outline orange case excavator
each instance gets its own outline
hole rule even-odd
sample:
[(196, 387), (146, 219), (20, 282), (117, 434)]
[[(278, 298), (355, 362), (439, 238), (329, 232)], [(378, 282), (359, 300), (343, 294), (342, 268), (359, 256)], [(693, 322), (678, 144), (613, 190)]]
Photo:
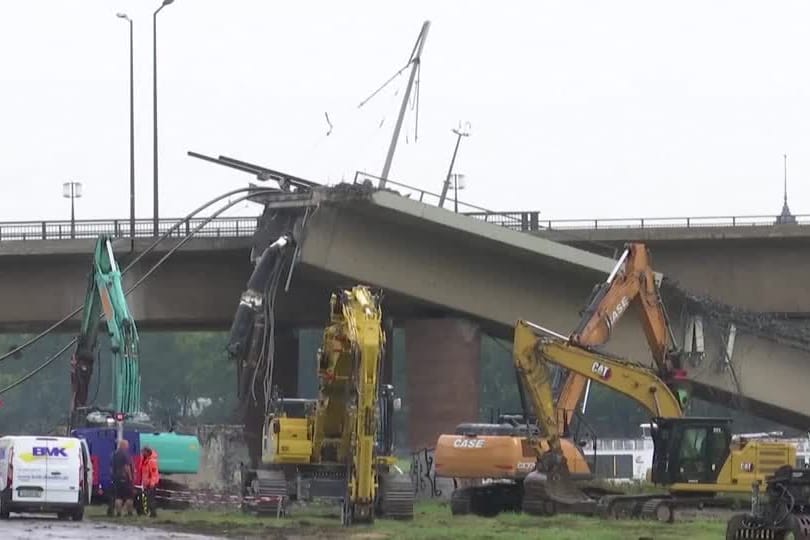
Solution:
[[(461, 423), (453, 434), (442, 434), (438, 439), (435, 452), (435, 470), (438, 477), (454, 478), (467, 487), (479, 486), (486, 493), (489, 503), (478, 505), (473, 501), (456, 501), (456, 492), (451, 500), (451, 508), (455, 514), (467, 509), (479, 514), (496, 513), (500, 510), (520, 510), (522, 495), (522, 479), (534, 470), (539, 454), (548, 450), (548, 442), (536, 433), (529, 437), (530, 430), (537, 430), (535, 423), (525, 421), (532, 411), (527, 411), (520, 386), (524, 410), (524, 418), (503, 417), (500, 424)], [(569, 342), (583, 348), (593, 348), (604, 344), (609, 340), (613, 328), (630, 305), (635, 303), (639, 310), (643, 327), (657, 369), (662, 375), (674, 368), (676, 351), (672, 348), (673, 340), (659, 294), (655, 273), (651, 269), (649, 252), (644, 244), (634, 243), (628, 245), (606, 281), (596, 286), (582, 314), (581, 322), (569, 337)], [(565, 433), (586, 390), (588, 378), (570, 371), (565, 377), (557, 399), (557, 420)], [(588, 479), (593, 475), (579, 445), (568, 436), (560, 441), (572, 479)], [(500, 504), (491, 504), (493, 494), (497, 494)], [(539, 442), (537, 448), (529, 439)]]

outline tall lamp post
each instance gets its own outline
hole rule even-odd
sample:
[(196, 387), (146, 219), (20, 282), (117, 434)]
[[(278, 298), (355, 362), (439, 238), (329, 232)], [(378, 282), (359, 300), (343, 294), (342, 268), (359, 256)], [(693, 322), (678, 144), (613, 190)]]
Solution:
[(450, 185), (454, 165), (457, 155), (461, 139), (470, 135), (470, 123), (466, 122), (463, 130), (460, 122), (459, 127), (452, 130), (453, 133), (457, 135), (457, 139), (446, 178), (442, 188), (439, 203), (439, 207), (443, 207)]
[(135, 237), (135, 172), (134, 149), (134, 80), (133, 69), (134, 65), (133, 28), (133, 21), (124, 13), (118, 13), (116, 16), (129, 22), (130, 45), (130, 235), (133, 240)]
[(153, 120), (153, 128), (154, 132), (153, 139), (153, 230), (154, 237), (159, 235), (159, 209), (158, 166), (158, 128), (157, 73), (157, 32), (156, 28), (157, 14), (165, 7), (175, 1), (173, 0), (163, 0), (162, 5), (153, 13)]
[(63, 183), (63, 198), (69, 198), (71, 203), (71, 210), (70, 233), (71, 238), (75, 238), (75, 198), (81, 198), (82, 194), (82, 184), (79, 182), (72, 181)]
[(466, 187), (465, 180), (465, 175), (461, 173), (454, 173), (452, 174), (454, 186), (454, 212), (458, 214), (458, 191), (462, 190)]

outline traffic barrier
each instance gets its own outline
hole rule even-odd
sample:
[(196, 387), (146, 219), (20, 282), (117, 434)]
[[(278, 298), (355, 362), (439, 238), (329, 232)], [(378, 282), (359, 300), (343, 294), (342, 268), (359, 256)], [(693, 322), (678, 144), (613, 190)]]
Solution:
[(213, 506), (219, 508), (226, 505), (261, 514), (275, 513), (277, 518), (285, 516), (288, 497), (284, 496), (243, 496), (199, 490), (191, 491), (185, 491), (162, 489), (157, 489), (155, 497), (158, 501), (187, 503), (192, 506), (202, 508)]

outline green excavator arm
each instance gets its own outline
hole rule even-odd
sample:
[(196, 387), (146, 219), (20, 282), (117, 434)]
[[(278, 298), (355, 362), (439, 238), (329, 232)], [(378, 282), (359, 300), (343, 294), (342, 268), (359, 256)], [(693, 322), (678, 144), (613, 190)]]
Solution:
[(113, 254), (111, 239), (101, 235), (97, 240), (87, 286), (79, 336), (71, 363), (72, 396), (72, 410), (87, 406), (89, 383), (91, 379), (99, 329), (98, 319), (102, 314), (111, 344), (113, 373), (112, 378), (113, 405), (116, 411), (131, 414), (140, 411), (140, 400), (141, 384), (138, 353), (139, 341), (136, 325), (127, 304), (120, 271)]

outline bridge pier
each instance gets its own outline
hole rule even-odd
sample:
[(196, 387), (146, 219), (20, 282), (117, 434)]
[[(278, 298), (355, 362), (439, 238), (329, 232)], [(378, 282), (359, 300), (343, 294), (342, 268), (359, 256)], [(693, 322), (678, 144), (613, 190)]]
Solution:
[(457, 424), (466, 421), (479, 421), (480, 382), (481, 329), (477, 324), (457, 318), (407, 320), (404, 324), (407, 367), (409, 445), (412, 451), (434, 447), (440, 433), (453, 431)]
[(273, 384), (278, 386), (283, 396), (293, 398), (298, 397), (299, 347), (298, 330), (286, 325), (275, 329), (275, 348), (273, 372)]

